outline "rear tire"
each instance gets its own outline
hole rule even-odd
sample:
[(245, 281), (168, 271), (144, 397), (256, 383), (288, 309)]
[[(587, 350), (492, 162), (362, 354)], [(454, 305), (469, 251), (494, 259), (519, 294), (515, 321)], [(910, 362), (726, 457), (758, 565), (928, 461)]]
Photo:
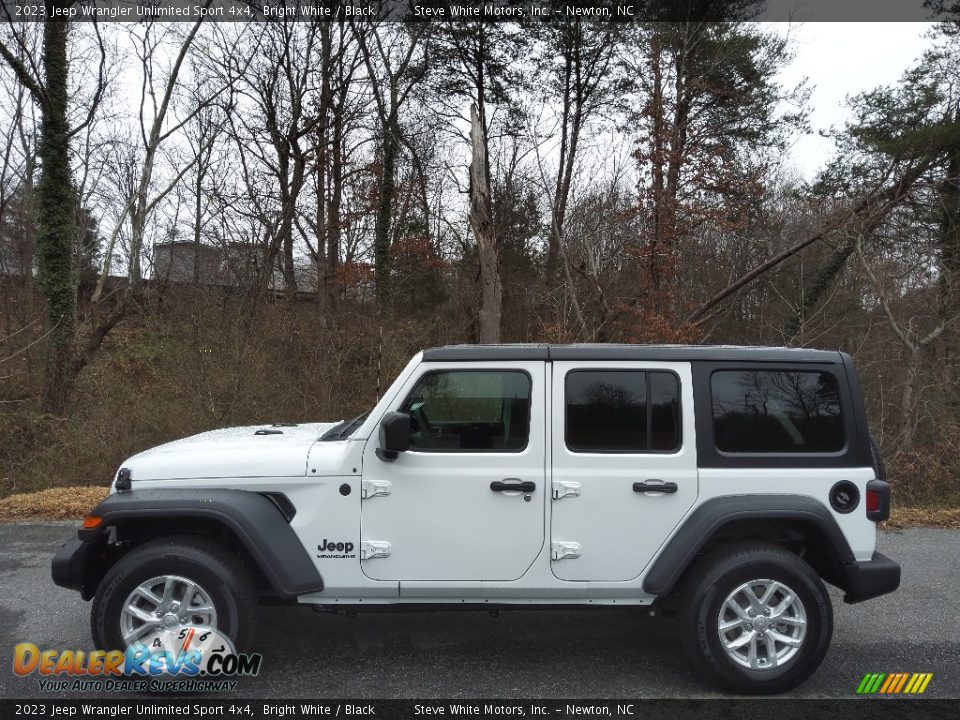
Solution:
[[(173, 577), (183, 590), (183, 581), (195, 584), (202, 601), (195, 601), (198, 614), (200, 604), (214, 609), (204, 616), (215, 621), (215, 627), (231, 639), (237, 652), (242, 652), (250, 646), (255, 632), (258, 595), (249, 575), (236, 558), (215, 542), (202, 537), (181, 536), (154, 540), (136, 548), (120, 559), (105, 575), (98, 588), (91, 607), (91, 631), (95, 646), (102, 650), (125, 649), (128, 644), (123, 638), (122, 627), (124, 611), (133, 592), (154, 580)], [(150, 601), (144, 601), (151, 612), (158, 608), (150, 607)], [(204, 618), (199, 614), (194, 621)]]
[(798, 556), (778, 546), (758, 543), (732, 545), (708, 554), (689, 571), (681, 589), (680, 619), (685, 647), (694, 664), (706, 678), (724, 690), (745, 694), (774, 694), (784, 692), (802, 683), (819, 667), (830, 645), (833, 627), (832, 606), (825, 587), (815, 571)]

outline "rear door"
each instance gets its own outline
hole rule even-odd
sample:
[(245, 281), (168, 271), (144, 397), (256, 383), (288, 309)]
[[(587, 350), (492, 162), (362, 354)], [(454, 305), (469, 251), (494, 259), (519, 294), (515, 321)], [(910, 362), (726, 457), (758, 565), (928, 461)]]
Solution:
[(698, 497), (698, 480), (694, 431), (692, 379), (689, 363), (596, 361), (592, 362), (554, 362), (552, 386), (552, 489), (551, 512), (552, 568), (556, 578), (574, 581), (626, 581), (638, 576)]

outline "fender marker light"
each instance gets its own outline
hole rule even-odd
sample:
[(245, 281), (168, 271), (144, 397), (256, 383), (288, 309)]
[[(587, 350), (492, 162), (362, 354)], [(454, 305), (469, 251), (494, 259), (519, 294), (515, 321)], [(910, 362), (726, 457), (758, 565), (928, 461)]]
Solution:
[(93, 529), (99, 527), (103, 521), (102, 517), (97, 516), (93, 515), (87, 515), (84, 519), (82, 525), (83, 529)]

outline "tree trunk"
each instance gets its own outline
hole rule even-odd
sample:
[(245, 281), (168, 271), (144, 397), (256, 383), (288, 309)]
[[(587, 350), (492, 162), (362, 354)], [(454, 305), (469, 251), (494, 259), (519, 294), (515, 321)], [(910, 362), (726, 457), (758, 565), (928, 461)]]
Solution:
[(648, 280), (652, 286), (651, 290), (657, 290), (658, 280), (656, 261), (658, 245), (664, 237), (666, 224), (666, 199), (665, 178), (667, 161), (666, 132), (663, 67), (663, 59), (659, 41), (655, 37), (651, 43), (651, 61), (652, 89), (650, 103), (650, 112), (652, 117), (651, 182), (652, 205), (650, 221), (652, 226), (648, 242), (649, 257), (648, 262)]
[(280, 226), (282, 250), (282, 274), (287, 300), (292, 301), (296, 299), (297, 285), (293, 252), (293, 220), (292, 213), (296, 211), (292, 208), (286, 208)]
[(331, 64), (331, 32), (329, 24), (323, 24), (319, 31), (320, 43), (321, 87), (317, 112), (320, 117), (317, 127), (316, 170), (317, 254), (317, 299), (322, 323), (326, 324), (329, 320), (328, 316), (332, 308), (330, 286), (332, 282), (329, 260), (326, 247), (329, 230), (326, 208), (329, 130), (329, 116), (331, 104), (331, 86), (330, 82)]
[[(571, 81), (572, 77), (572, 60), (568, 52), (564, 60), (563, 83), (564, 90), (563, 97), (559, 167), (552, 211), (552, 222), (548, 242), (548, 250), (546, 266), (546, 284), (548, 289), (553, 289), (555, 285), (557, 259), (559, 255), (565, 203), (564, 180), (567, 166), (568, 150), (568, 141), (572, 101)], [(572, 166), (573, 152), (569, 154)]]
[[(195, 186), (194, 211), (194, 253), (193, 282), (195, 286), (200, 284), (200, 267), (201, 245), (203, 218), (203, 183), (205, 176), (205, 165), (202, 160), (198, 160), (198, 163)], [(219, 283), (219, 278), (210, 278), (208, 282), (215, 283)]]
[(481, 297), (478, 315), (479, 327), (479, 342), (484, 343), (500, 343), (501, 332), (502, 291), (499, 273), (499, 253), (493, 223), (486, 148), (486, 133), (484, 120), (475, 103), (471, 107), (471, 130), (472, 160), (470, 170), (470, 225), (477, 240), (480, 270)]
[(391, 87), (390, 114), (383, 126), (382, 157), (382, 171), (380, 181), (374, 243), (376, 290), (377, 301), (381, 308), (386, 307), (389, 302), (390, 290), (390, 279), (391, 218), (393, 211), (393, 200), (395, 184), (395, 171), (398, 148), (399, 126), (396, 114), (396, 89)]
[(281, 254), (281, 272), (287, 301), (294, 302), (298, 291), (293, 250), (293, 225), (296, 208), (297, 199), (302, 188), (305, 168), (303, 160), (291, 151), (292, 144), (277, 145), (278, 153), (289, 153), (279, 165), (281, 169), (281, 215), (278, 227), (278, 240), (276, 244)]
[[(75, 292), (72, 261), (76, 203), (74, 195), (69, 156), (69, 132), (66, 115), (68, 96), (67, 80), (68, 72), (67, 47), (68, 23), (48, 20), (44, 25), (43, 56), (46, 98), (43, 104), (41, 139), (39, 150), (43, 171), (38, 185), (38, 220), (37, 247), (40, 269), (40, 287), (47, 301), (50, 330), (42, 404), (46, 413), (63, 414), (69, 390), (75, 327)], [(53, 7), (66, 7), (62, 2), (47, 2), (48, 18)]]
[(331, 141), (330, 174), (330, 187), (326, 218), (327, 224), (327, 251), (328, 305), (332, 310), (335, 306), (338, 298), (336, 281), (339, 273), (341, 242), (341, 211), (344, 183), (344, 149), (345, 126), (344, 109), (347, 99), (341, 94), (341, 103), (335, 103), (332, 121), (333, 131)]
[(917, 385), (919, 380), (922, 348), (919, 344), (909, 349), (910, 357), (906, 370), (904, 384), (900, 400), (900, 413), (902, 422), (901, 437), (901, 448), (912, 449), (917, 428), (917, 411), (919, 404), (919, 395)]

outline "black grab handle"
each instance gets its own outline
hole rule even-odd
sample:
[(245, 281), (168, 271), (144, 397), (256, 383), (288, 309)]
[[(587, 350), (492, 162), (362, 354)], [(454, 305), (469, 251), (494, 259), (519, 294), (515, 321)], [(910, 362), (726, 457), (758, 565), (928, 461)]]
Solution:
[(658, 492), (670, 494), (677, 492), (678, 488), (677, 484), (673, 482), (659, 483), (661, 482), (651, 482), (637, 482), (633, 483), (633, 491), (638, 493), (649, 492)]
[(535, 481), (521, 481), (517, 479), (509, 479), (493, 481), (490, 484), (490, 489), (495, 492), (510, 491), (520, 491), (526, 493), (530, 493), (534, 491), (536, 487)]

